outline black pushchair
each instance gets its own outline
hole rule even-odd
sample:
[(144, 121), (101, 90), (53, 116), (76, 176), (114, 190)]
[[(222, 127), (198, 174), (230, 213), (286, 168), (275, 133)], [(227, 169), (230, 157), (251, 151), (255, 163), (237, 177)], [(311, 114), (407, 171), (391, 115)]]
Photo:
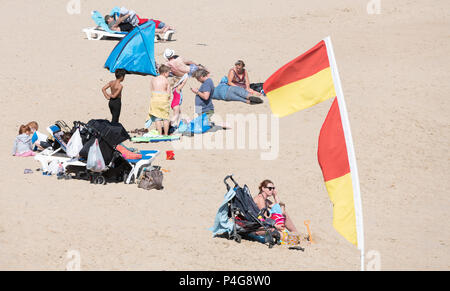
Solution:
[(129, 135), (120, 123), (112, 123), (107, 120), (91, 120), (86, 124), (75, 120), (72, 134), (79, 128), (82, 141), (83, 147), (79, 154), (81, 159), (87, 159), (90, 147), (94, 144), (95, 140), (98, 139), (100, 148), (107, 170), (99, 173), (90, 171), (84, 166), (78, 166), (70, 165), (66, 167), (66, 174), (76, 179), (88, 180), (92, 183), (97, 184), (106, 184), (106, 182), (120, 182), (125, 181), (133, 167), (125, 160), (120, 152), (116, 150), (116, 146), (126, 140), (130, 139)]
[(235, 196), (228, 202), (228, 217), (233, 220), (234, 224), (233, 232), (229, 235), (228, 239), (232, 239), (240, 243), (242, 238), (253, 239), (252, 237), (255, 237), (256, 233), (264, 231), (264, 243), (268, 243), (269, 248), (271, 248), (275, 245), (280, 244), (280, 233), (274, 229), (275, 222), (273, 219), (267, 218), (261, 219), (268, 210), (265, 208), (260, 210), (254, 201), (250, 193), (248, 186), (240, 187), (237, 182), (233, 178), (231, 175), (225, 177), (224, 182), (228, 192), (231, 188), (227, 181), (230, 180), (234, 183)]

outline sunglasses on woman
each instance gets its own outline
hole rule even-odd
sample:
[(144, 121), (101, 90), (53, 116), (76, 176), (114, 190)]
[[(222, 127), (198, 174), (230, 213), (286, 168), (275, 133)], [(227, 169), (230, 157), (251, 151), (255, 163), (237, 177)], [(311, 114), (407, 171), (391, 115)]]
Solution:
[(270, 191), (275, 190), (275, 187), (265, 187)]

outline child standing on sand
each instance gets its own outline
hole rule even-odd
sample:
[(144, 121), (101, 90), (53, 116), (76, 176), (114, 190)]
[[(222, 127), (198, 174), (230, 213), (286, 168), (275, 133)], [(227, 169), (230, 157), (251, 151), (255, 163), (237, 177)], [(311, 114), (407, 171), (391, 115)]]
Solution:
[(181, 106), (183, 98), (182, 91), (182, 90), (186, 83), (188, 79), (189, 78), (185, 78), (182, 82), (182, 79), (175, 77), (171, 79), (171, 85), (173, 98), (172, 100), (171, 107), (173, 111), (173, 116), (171, 120), (171, 125), (176, 128), (178, 127), (180, 122)]
[[(121, 83), (123, 82), (125, 77), (126, 71), (122, 69), (117, 69), (115, 72), (116, 80), (111, 81), (105, 85), (102, 89), (103, 94), (108, 101), (109, 99), (109, 105), (110, 111), (112, 115), (112, 123), (118, 123), (120, 115), (121, 109), (121, 101), (123, 86)], [(109, 87), (111, 94), (106, 91)]]
[(32, 150), (32, 144), (31, 139), (32, 139), (30, 126), (29, 127), (25, 125), (21, 125), (19, 129), (19, 135), (15, 138), (12, 154), (16, 156), (26, 157), (30, 156), (34, 156), (35, 154)]
[(170, 68), (164, 64), (159, 67), (159, 76), (155, 77), (151, 82), (152, 90), (151, 95), (149, 115), (149, 120), (147, 123), (154, 121), (157, 129), (160, 135), (169, 135), (170, 117), (170, 89), (168, 79), (170, 72)]

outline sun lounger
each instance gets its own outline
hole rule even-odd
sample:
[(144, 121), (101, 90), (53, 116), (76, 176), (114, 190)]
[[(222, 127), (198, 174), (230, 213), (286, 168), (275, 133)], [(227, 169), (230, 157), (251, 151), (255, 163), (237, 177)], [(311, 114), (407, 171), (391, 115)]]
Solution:
[(98, 27), (92, 27), (90, 28), (86, 28), (82, 30), (85, 33), (88, 40), (99, 40), (103, 38), (104, 37), (109, 37), (114, 38), (121, 39), (127, 34), (125, 33), (119, 32), (115, 32), (113, 33), (107, 32), (102, 29)]
[(146, 151), (142, 150), (141, 149), (140, 154), (142, 154), (142, 158), (138, 160), (127, 159), (127, 163), (128, 162), (132, 165), (132, 169), (129, 174), (125, 182), (127, 184), (133, 183), (133, 182), (137, 180), (142, 173), (142, 171), (145, 167), (149, 167), (153, 161), (159, 154), (160, 153), (158, 150), (150, 151)]
[(102, 15), (97, 11), (92, 11), (91, 14), (92, 14), (92, 18), (97, 25), (96, 27), (86, 28), (82, 30), (85, 33), (88, 40), (99, 40), (103, 38), (104, 37), (108, 37), (120, 39), (127, 35), (127, 32), (115, 31), (111, 30), (107, 24), (106, 23)]
[(173, 35), (176, 32), (173, 30), (168, 30), (162, 37), (158, 34), (155, 34), (155, 42), (160, 41), (172, 41)]
[(86, 164), (76, 159), (73, 159), (64, 154), (55, 151), (48, 155), (44, 153), (40, 153), (34, 156), (34, 159), (38, 161), (41, 165), (42, 171), (44, 172), (48, 172), (49, 170), (49, 165), (54, 161), (61, 163), (64, 168), (64, 170), (67, 166), (71, 165), (76, 166), (86, 166)]

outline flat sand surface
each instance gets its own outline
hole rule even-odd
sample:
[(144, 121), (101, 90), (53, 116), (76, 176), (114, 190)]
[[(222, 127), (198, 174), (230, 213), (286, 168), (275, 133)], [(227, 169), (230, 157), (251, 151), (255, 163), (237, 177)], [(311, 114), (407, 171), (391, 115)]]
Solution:
[[(261, 146), (229, 149), (175, 149), (175, 161), (166, 161), (165, 151), (174, 149), (172, 143), (128, 144), (141, 149), (157, 149), (163, 152), (154, 163), (170, 171), (164, 174), (164, 190), (143, 191), (135, 185), (116, 184), (92, 185), (85, 181), (62, 181), (36, 173), (23, 175), (25, 168), (38, 169), (39, 163), (32, 158), (18, 158), (11, 155), (13, 141), (21, 124), (34, 120), (41, 126), (40, 131), (57, 120), (86, 122), (91, 119), (110, 118), (107, 102), (101, 92), (102, 85), (115, 77), (102, 67), (117, 40), (88, 41), (81, 29), (94, 26), (89, 13), (95, 9), (104, 14), (112, 9), (110, 1), (81, 1), (80, 14), (69, 14), (66, 9), (67, 1), (22, 1), (0, 1), (2, 15), (0, 87), (2, 138), (0, 142), (0, 270), (65, 270), (70, 262), (66, 254), (73, 249), (81, 254), (81, 270), (360, 270), (360, 252), (336, 232), (332, 225), (332, 208), (317, 160), (317, 146), (319, 131), (331, 104), (331, 100), (279, 120), (278, 158), (271, 160), (261, 160)], [(172, 0), (170, 6), (147, 1), (122, 1), (121, 5), (134, 9), (143, 17), (160, 19), (176, 28), (175, 41), (155, 44), (155, 59), (161, 64), (164, 48), (173, 48), (177, 54), (205, 65), (216, 85), (239, 58), (245, 61), (252, 82), (263, 82), (281, 66), (306, 51), (328, 35), (332, 39), (347, 104), (358, 165), (363, 205), (367, 263), (372, 267), (377, 254), (381, 270), (450, 270), (449, 191), (450, 67), (450, 3), (444, 0), (428, 1), (409, 0), (389, 1), (381, 0), (380, 14), (368, 14), (366, 0), (279, 1), (251, 0), (242, 1)], [(304, 221), (309, 219), (315, 244), (306, 246), (305, 252), (293, 251), (281, 246), (271, 249), (260, 243), (244, 241), (240, 244), (220, 238), (213, 238), (209, 230), (226, 191), (222, 179), (232, 173), (240, 184), (247, 184), (255, 195), (260, 182), (267, 178), (273, 180), (291, 216), (301, 231), (305, 232)], [(121, 121), (126, 129), (142, 128), (148, 111), (151, 77), (131, 75), (124, 80)], [(244, 114), (268, 117), (271, 112), (268, 101), (252, 106), (236, 102), (215, 101), (216, 117), (225, 120), (227, 114)], [(192, 78), (184, 91), (183, 113), (193, 117), (194, 97), (188, 86), (199, 87), (199, 83)], [(225, 131), (204, 134), (204, 138), (220, 139)], [(237, 133), (237, 127), (226, 132)]]

